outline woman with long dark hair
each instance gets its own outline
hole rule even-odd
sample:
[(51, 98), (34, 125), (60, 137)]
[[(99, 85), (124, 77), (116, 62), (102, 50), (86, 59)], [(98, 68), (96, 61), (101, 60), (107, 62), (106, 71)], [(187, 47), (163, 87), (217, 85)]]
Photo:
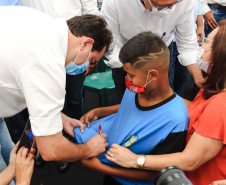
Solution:
[[(226, 178), (226, 170), (225, 166), (226, 162), (226, 87), (226, 19), (220, 21), (218, 27), (209, 34), (208, 38), (203, 38), (203, 43), (197, 55), (197, 61), (201, 69), (207, 73), (207, 77), (203, 83), (201, 89), (192, 103), (186, 102), (189, 105), (188, 110), (190, 118), (189, 127), (187, 136), (186, 147), (183, 152), (163, 155), (147, 155), (144, 164), (144, 169), (149, 170), (160, 170), (168, 166), (176, 166), (187, 172), (185, 172), (194, 185), (207, 185), (217, 180), (221, 180)], [(108, 153), (107, 159), (124, 167), (131, 168), (138, 168), (137, 162), (139, 155), (134, 154), (129, 150), (114, 143)]]

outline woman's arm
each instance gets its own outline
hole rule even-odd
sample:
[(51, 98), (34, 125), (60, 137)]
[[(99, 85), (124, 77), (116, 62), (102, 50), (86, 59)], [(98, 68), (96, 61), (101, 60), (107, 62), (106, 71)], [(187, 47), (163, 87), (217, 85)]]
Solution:
[[(206, 137), (205, 137), (195, 132), (194, 133), (191, 138), (183, 152), (161, 155), (146, 155), (146, 161), (144, 165), (144, 169), (149, 170), (156, 170), (158, 171), (168, 166), (176, 166), (185, 171), (192, 171), (196, 169), (200, 166), (214, 157), (219, 153), (223, 146), (223, 141)], [(136, 159), (137, 161), (138, 156), (127, 149), (116, 144), (113, 144), (111, 149), (106, 153), (108, 154), (107, 159), (118, 164), (118, 165), (129, 168), (138, 168), (136, 164)], [(114, 158), (109, 157), (113, 152)]]
[(153, 171), (149, 171), (136, 169), (130, 169), (118, 167), (111, 167), (101, 163), (99, 159), (96, 157), (94, 158), (92, 158), (84, 160), (81, 161), (82, 165), (88, 169), (96, 172), (101, 173), (112, 176), (116, 176), (119, 177), (132, 179), (146, 181), (154, 181), (154, 180), (156, 176), (157, 172)]
[(9, 164), (9, 166), (4, 170), (0, 173), (0, 184), (8, 184), (12, 181), (15, 176), (15, 164)]

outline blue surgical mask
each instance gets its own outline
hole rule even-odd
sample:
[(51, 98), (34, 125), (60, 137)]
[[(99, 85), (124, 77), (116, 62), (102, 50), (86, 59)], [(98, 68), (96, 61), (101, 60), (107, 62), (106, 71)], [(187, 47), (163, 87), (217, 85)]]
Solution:
[(79, 55), (81, 48), (81, 46), (76, 57), (74, 61), (72, 61), (68, 64), (65, 66), (66, 72), (66, 74), (71, 75), (77, 75), (82, 73), (85, 72), (89, 65), (89, 60), (88, 60), (91, 53), (92, 48), (92, 44), (90, 50), (90, 51), (88, 56), (86, 60), (87, 61), (83, 63), (79, 65), (78, 65), (75, 63)]
[(173, 8), (169, 9), (171, 8), (167, 8), (163, 10), (159, 10), (155, 7), (154, 7), (150, 1), (151, 0), (148, 0), (149, 3), (152, 7), (152, 11), (150, 11), (154, 14), (157, 14), (161, 16), (161, 17), (167, 15), (171, 14), (174, 10), (175, 9), (174, 5)]
[(75, 64), (72, 60), (66, 67), (65, 65), (66, 73), (66, 74), (71, 75), (75, 75), (80, 74), (84, 72), (85, 72), (89, 65), (89, 61), (87, 60), (86, 62), (80, 65)]

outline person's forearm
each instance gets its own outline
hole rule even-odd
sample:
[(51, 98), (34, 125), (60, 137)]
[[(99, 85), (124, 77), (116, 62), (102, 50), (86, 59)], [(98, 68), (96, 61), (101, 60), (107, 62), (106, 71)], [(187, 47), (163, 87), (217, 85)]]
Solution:
[(146, 158), (146, 163), (145, 161), (144, 169), (149, 170), (155, 170), (159, 171), (166, 167), (171, 166), (176, 166), (182, 170), (185, 171), (190, 171), (194, 170), (194, 166), (192, 162), (193, 161), (192, 159), (190, 163), (187, 157), (182, 153), (173, 153), (173, 154), (155, 155), (147, 155)]
[[(82, 160), (82, 165), (88, 169), (96, 172), (101, 173), (112, 176), (115, 176), (123, 178), (127, 178), (136, 180), (147, 181), (154, 181), (156, 176), (157, 172), (153, 171), (142, 170), (136, 169), (132, 169), (117, 167), (111, 167), (101, 163), (98, 158), (92, 158), (90, 159)], [(94, 161), (95, 159), (95, 163)]]
[(36, 141), (38, 149), (40, 153), (45, 161), (54, 161), (71, 162), (86, 158), (88, 158), (90, 154), (90, 150), (86, 144), (74, 144), (67, 139), (63, 136), (62, 132), (59, 133), (54, 135), (48, 136), (36, 136)]
[(195, 82), (198, 87), (201, 88), (201, 84), (202, 84), (204, 80), (201, 70), (197, 64), (197, 63), (189, 65), (187, 67), (190, 73), (194, 79)]
[(96, 108), (96, 111), (99, 119), (100, 118), (105, 117), (112, 114), (117, 113), (118, 110), (120, 106), (120, 104), (116, 105), (107, 107)]
[(9, 165), (5, 170), (3, 170), (0, 174), (0, 185), (3, 185), (8, 184), (12, 181), (15, 176), (15, 166), (14, 166), (10, 164)]
[(201, 27), (203, 28), (204, 27), (203, 16), (202, 15), (198, 15), (196, 21), (197, 26), (198, 28)]

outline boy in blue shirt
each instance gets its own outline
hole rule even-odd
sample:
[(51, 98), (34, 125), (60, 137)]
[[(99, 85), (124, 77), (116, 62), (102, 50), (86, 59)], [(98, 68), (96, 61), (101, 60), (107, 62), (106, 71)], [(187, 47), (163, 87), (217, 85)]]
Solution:
[[(75, 137), (78, 143), (85, 143), (89, 138), (98, 133), (99, 125), (101, 124), (103, 132), (108, 134), (107, 140), (110, 146), (115, 143), (128, 148), (133, 152), (137, 154), (164, 154), (183, 151), (185, 141), (188, 122), (189, 120), (186, 106), (181, 98), (173, 92), (169, 85), (168, 79), (169, 53), (168, 49), (164, 42), (156, 34), (149, 32), (142, 32), (128, 41), (121, 49), (119, 57), (123, 64), (123, 68), (127, 72), (126, 81), (127, 89), (120, 105), (98, 108), (92, 110), (83, 116), (80, 120), (85, 123), (93, 122), (90, 129), (87, 129), (82, 135), (78, 129), (75, 129)], [(85, 166), (93, 170), (112, 176), (105, 178), (104, 184), (140, 184), (153, 184), (156, 172), (145, 172), (142, 170), (135, 170), (120, 168), (114, 163), (105, 158), (106, 152), (95, 158), (81, 161)], [(137, 165), (142, 169), (142, 164)], [(106, 151), (110, 149), (108, 147)]]

